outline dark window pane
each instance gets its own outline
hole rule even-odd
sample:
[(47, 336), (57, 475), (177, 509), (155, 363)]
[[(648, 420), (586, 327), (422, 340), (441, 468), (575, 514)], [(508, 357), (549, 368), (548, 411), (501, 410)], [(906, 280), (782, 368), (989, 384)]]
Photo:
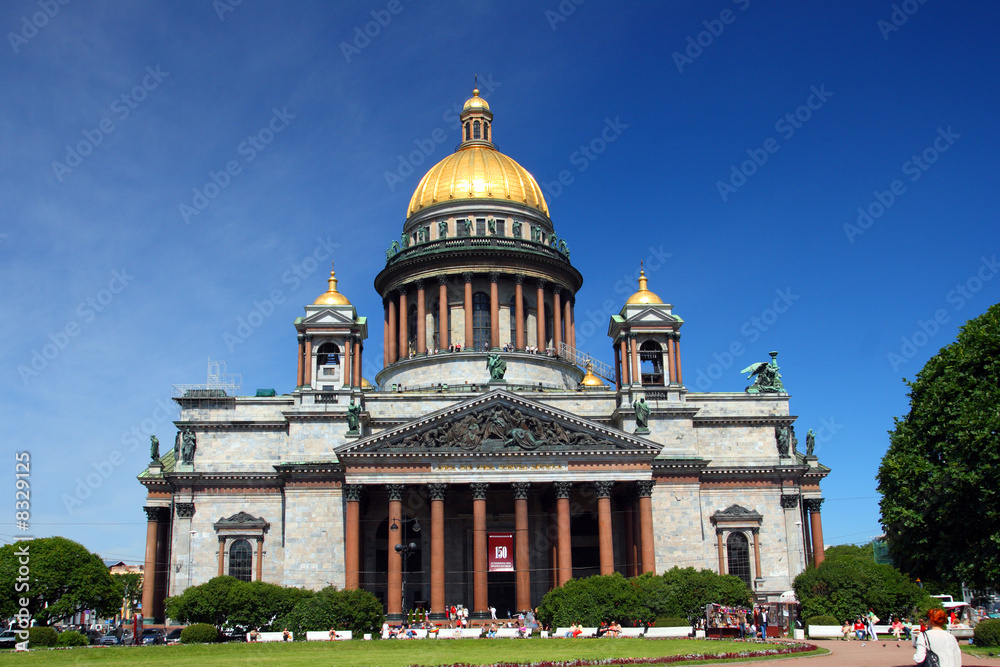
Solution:
[(728, 574), (738, 576), (747, 586), (752, 588), (751, 577), (748, 540), (742, 533), (732, 533), (727, 540), (728, 570)]
[(252, 567), (253, 553), (250, 543), (244, 539), (234, 541), (230, 547), (229, 562), (229, 575), (246, 582), (252, 581)]
[(473, 295), (473, 350), (481, 351), (488, 348), (491, 336), (490, 307), (490, 300), (487, 294), (480, 292)]

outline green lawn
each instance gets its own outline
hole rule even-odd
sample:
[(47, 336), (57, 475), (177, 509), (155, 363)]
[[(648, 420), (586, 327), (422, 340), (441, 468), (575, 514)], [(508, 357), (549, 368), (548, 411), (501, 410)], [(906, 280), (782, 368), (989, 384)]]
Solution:
[(964, 641), (960, 641), (960, 646), (963, 652), (982, 658), (997, 658), (1000, 654), (1000, 647), (982, 647), (969, 645)]
[(693, 640), (604, 639), (598, 640), (540, 639), (516, 640), (512, 639), (474, 640), (449, 640), (310, 642), (173, 646), (84, 648), (64, 650), (40, 650), (18, 655), (6, 651), (0, 654), (0, 664), (77, 665), (162, 665), (172, 667), (209, 667), (213, 665), (335, 665), (339, 667), (407, 667), (411, 665), (442, 665), (464, 662), (471, 664), (487, 664), (505, 660), (529, 662), (545, 660), (596, 659), (626, 657), (655, 657), (692, 653), (721, 653), (764, 648), (763, 644)]

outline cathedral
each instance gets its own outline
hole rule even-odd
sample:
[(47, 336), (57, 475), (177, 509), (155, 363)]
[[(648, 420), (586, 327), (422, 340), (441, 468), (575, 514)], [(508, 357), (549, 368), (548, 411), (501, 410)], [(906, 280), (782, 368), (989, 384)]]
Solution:
[(777, 600), (801, 570), (823, 559), (820, 482), (829, 472), (808, 449), (800, 453), (776, 359), (755, 366), (756, 384), (739, 393), (689, 391), (682, 378), (681, 330), (684, 321), (641, 273), (637, 290), (608, 321), (607, 364), (577, 349), (574, 305), (583, 282), (533, 175), (495, 147), (491, 106), (474, 90), (461, 113), (460, 145), (424, 175), (411, 197), (400, 239), (392, 242), (373, 285), (383, 301), (382, 367), (371, 384), (360, 372), (373, 322), (354, 308), (331, 269), (328, 286), (294, 321), (296, 341), (289, 335), (289, 378), (295, 373), (294, 391), (243, 396), (212, 386), (178, 391), (177, 445), (155, 460), (137, 477), (147, 490), (144, 610), (149, 623), (164, 622), (164, 599), (220, 575), (303, 588), (363, 588), (381, 599), (390, 619), (400, 619), (407, 609), (425, 608), (433, 619), (444, 619), (446, 606), (465, 605), (476, 619), (533, 608), (547, 591), (573, 578), (618, 572), (628, 577), (680, 567), (706, 568), (743, 578), (760, 602)]

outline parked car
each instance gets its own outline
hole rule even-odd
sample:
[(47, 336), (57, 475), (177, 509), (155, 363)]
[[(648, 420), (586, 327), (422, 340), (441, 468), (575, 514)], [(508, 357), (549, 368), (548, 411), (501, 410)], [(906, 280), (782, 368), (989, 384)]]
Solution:
[(100, 644), (104, 636), (104, 634), (98, 630), (94, 629), (90, 629), (86, 630), (82, 630), (81, 633), (87, 636), (88, 640), (91, 645), (96, 645)]
[(131, 630), (124, 630), (121, 638), (118, 637), (115, 631), (106, 633), (100, 640), (100, 645), (104, 646), (127, 645), (132, 645), (133, 634)]
[(180, 642), (181, 635), (183, 628), (175, 628), (165, 635), (165, 642), (168, 644), (176, 644)]
[(6, 630), (0, 633), (0, 648), (14, 648), (16, 643), (19, 641), (15, 630)]
[(162, 629), (154, 628), (148, 628), (143, 630), (141, 637), (141, 644), (144, 645), (165, 644), (165, 634)]

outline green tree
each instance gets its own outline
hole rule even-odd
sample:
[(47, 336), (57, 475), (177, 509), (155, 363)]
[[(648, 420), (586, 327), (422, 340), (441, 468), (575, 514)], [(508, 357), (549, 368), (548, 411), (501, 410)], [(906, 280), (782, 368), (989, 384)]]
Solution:
[(808, 618), (820, 615), (834, 616), (840, 622), (863, 615), (870, 607), (882, 619), (886, 620), (893, 615), (909, 615), (915, 610), (925, 610), (935, 604), (929, 595), (898, 570), (890, 565), (877, 564), (870, 555), (862, 554), (854, 555), (840, 554), (826, 560), (817, 568), (809, 568), (797, 576), (793, 584), (796, 595), (802, 606), (802, 618)]
[[(5, 617), (13, 616), (20, 607), (19, 598), (27, 598), (29, 614), (42, 626), (71, 615), (81, 609), (93, 609), (102, 615), (112, 615), (118, 610), (121, 600), (118, 588), (100, 557), (90, 552), (82, 545), (62, 537), (51, 537), (17, 542), (0, 548), (0, 613)], [(22, 566), (27, 569), (27, 575), (23, 574)]]
[(632, 581), (625, 578), (619, 573), (609, 575), (598, 575), (581, 579), (571, 579), (563, 585), (546, 593), (538, 607), (539, 621), (554, 627), (564, 627), (576, 623), (588, 626), (595, 626), (602, 622), (620, 621), (624, 624), (634, 620), (648, 623), (651, 619), (650, 609), (640, 602), (640, 588)]
[(691, 619), (703, 616), (705, 605), (713, 603), (729, 606), (747, 606), (751, 603), (752, 593), (741, 579), (732, 575), (721, 575), (709, 570), (697, 570), (693, 567), (683, 568), (675, 567), (659, 576), (663, 583), (663, 590), (656, 605), (651, 602), (651, 609), (657, 617), (667, 616)]
[(142, 597), (142, 592), (143, 576), (136, 572), (128, 572), (119, 574), (113, 574), (112, 579), (116, 587), (117, 592), (121, 601), (121, 606), (130, 608), (134, 610), (137, 609)]
[(381, 604), (377, 598), (369, 592), (361, 590), (338, 590), (329, 586), (312, 596), (301, 598), (292, 610), (279, 618), (276, 627), (287, 627), (297, 636), (304, 636), (306, 631), (328, 630), (332, 628), (352, 631), (355, 636), (378, 632), (385, 619)]
[(947, 581), (959, 578), (974, 588), (1000, 588), (1000, 409), (1000, 303), (963, 325), (956, 341), (941, 349), (908, 384), (911, 412), (897, 420), (878, 474), (882, 521), (893, 560), (901, 569), (921, 579)]
[(168, 617), (184, 623), (204, 623), (219, 628), (228, 628), (245, 632), (252, 628), (272, 628), (275, 620), (289, 613), (301, 599), (314, 595), (311, 591), (290, 587), (283, 587), (258, 581), (248, 583), (230, 576), (222, 576), (214, 578), (203, 584), (186, 589), (181, 595), (168, 598), (166, 602), (166, 613)]

